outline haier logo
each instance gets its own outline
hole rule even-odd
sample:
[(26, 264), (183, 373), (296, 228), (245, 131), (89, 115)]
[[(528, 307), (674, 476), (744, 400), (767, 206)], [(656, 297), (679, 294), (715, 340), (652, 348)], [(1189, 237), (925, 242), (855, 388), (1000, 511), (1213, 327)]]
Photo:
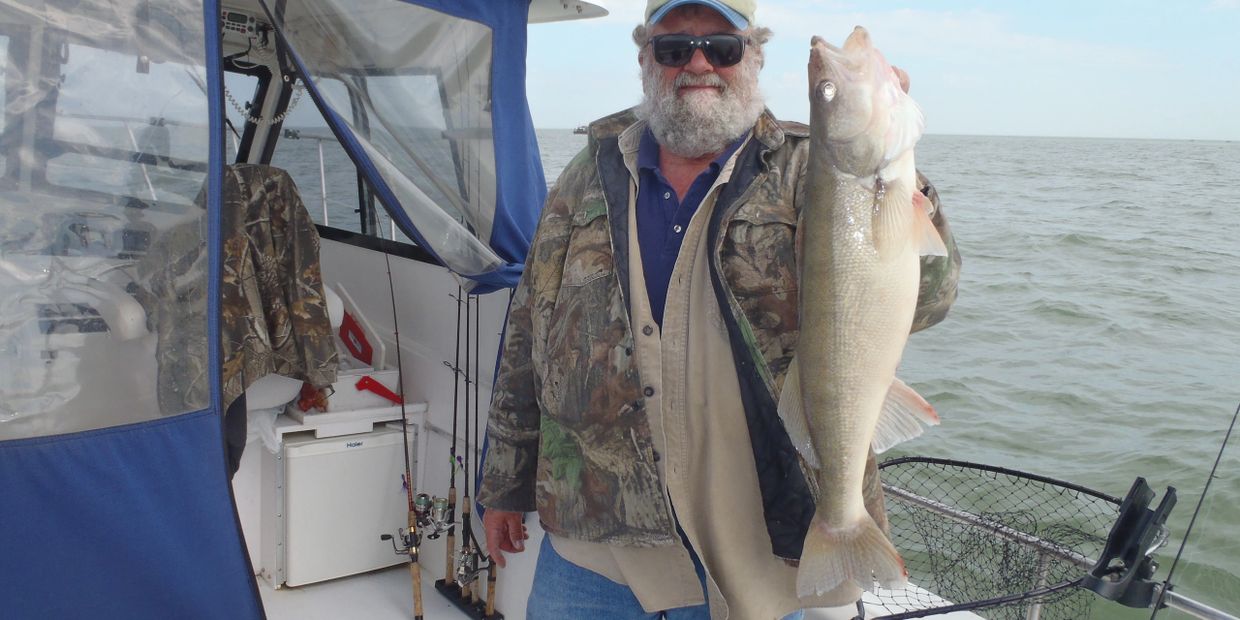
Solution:
[(363, 446), (364, 442), (360, 441), (355, 441), (357, 442), (350, 442), (346, 443), (346, 448), (354, 448)]

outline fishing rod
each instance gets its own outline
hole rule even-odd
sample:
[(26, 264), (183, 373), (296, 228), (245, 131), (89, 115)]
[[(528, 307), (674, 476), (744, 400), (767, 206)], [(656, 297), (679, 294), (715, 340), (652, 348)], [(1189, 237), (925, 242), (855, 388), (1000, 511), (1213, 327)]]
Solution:
[[(390, 265), (390, 256), (384, 252), (391, 300), (394, 332), (396, 347), (398, 390), (400, 401), (402, 428), (402, 451), (404, 455), (404, 465), (403, 484), (408, 501), (407, 529), (403, 531), (398, 530), (398, 534), (402, 539), (403, 548), (397, 548), (394, 539), (392, 543), (397, 553), (408, 555), (414, 602), (414, 620), (423, 620), (423, 605), (420, 568), (418, 562), (418, 556), (421, 538), (418, 527), (421, 516), (414, 498), (415, 492), (409, 453), (408, 430), (408, 418), (406, 409), (403, 376), (403, 366), (393, 280)], [(380, 537), (386, 540), (392, 540), (392, 535), (385, 534)]]
[[(479, 296), (475, 295), (474, 300), (475, 305), (474, 322), (474, 401), (473, 438), (475, 448), (479, 445), (477, 438), (480, 419), (480, 406), (479, 391), (481, 376), (481, 366), (480, 343), (481, 338), (480, 323), (480, 317), (481, 313)], [(474, 558), (474, 565), (478, 566), (481, 548), (472, 537), (471, 530), (471, 553)], [(479, 599), (479, 587), (473, 587), (471, 601), (477, 605)], [(476, 583), (477, 572), (470, 581)], [(474, 448), (469, 448), (467, 439), (467, 449), (471, 450)], [(474, 468), (477, 469), (477, 463), (475, 462)], [(472, 531), (472, 522), (470, 526)]]
[(472, 296), (467, 295), (465, 305), (466, 327), (465, 334), (465, 406), (464, 410), (465, 426), (464, 430), (465, 440), (465, 454), (463, 460), (463, 475), (464, 491), (461, 510), (462, 541), (461, 554), (456, 580), (462, 599), (472, 600), (472, 577), (476, 569), (475, 559), (472, 553), (473, 535), (471, 526), (470, 481), (471, 466), (469, 442), (471, 438), (470, 427), (471, 418), (470, 387), (473, 378), (470, 373), (471, 369), (471, 340), (473, 336), (471, 328), (471, 310), (470, 301)]
[[(1240, 404), (1238, 404), (1224, 437), (1214, 463), (1207, 478), (1203, 489), (1172, 564), (1168, 571), (1167, 577), (1158, 589), (1158, 594), (1152, 606), (1151, 620), (1155, 620), (1162, 609), (1168, 606), (1173, 606), (1185, 611), (1185, 601), (1172, 591), (1173, 587), (1172, 578), (1186, 546), (1211, 485), (1213, 481), (1240, 414)], [(1208, 615), (1197, 615), (1201, 618), (1221, 618), (1226, 617), (1223, 613), (1212, 609), (1199, 610)]]
[[(472, 453), (480, 446), (481, 422), (481, 299), (479, 295), (466, 296), (466, 373), (465, 442), (466, 454), (464, 459), (465, 491), (462, 510), (463, 544), (457, 575), (457, 583), (462, 602), (468, 602), (469, 609), (487, 619), (500, 619), (504, 616), (495, 613), (495, 601), (497, 590), (498, 567), (489, 555), (483, 555), (481, 546), (474, 532), (470, 515), (472, 511), (470, 475), (476, 475), (477, 462), (469, 460)], [(483, 605), (479, 577), (483, 571), (487, 572), (487, 597)], [(469, 389), (472, 384), (472, 406)]]
[[(470, 460), (471, 440), (477, 447), (481, 426), (480, 421), (481, 313), (479, 296), (466, 294), (458, 286), (457, 301), (457, 331), (455, 361), (442, 363), (454, 371), (454, 385), (450, 488), (448, 498), (433, 498), (437, 509), (433, 514), (447, 513), (447, 518), (433, 517), (423, 523), (432, 530), (428, 537), (435, 538), (440, 531), (448, 531), (449, 537), (446, 551), (448, 571), (444, 579), (435, 581), (434, 587), (459, 609), (471, 617), (487, 620), (502, 620), (504, 615), (495, 613), (495, 568), (489, 557), (481, 555), (481, 547), (472, 527), (471, 510), (471, 476), (474, 460)], [(456, 467), (461, 467), (464, 490), (460, 504), (461, 526), (460, 548), (456, 548), (454, 515), (456, 507)], [(485, 607), (480, 599), (479, 575), (488, 570), (488, 591)], [(464, 439), (465, 454), (458, 454), (457, 441)], [(465, 420), (463, 433), (458, 425), (461, 416)], [(441, 504), (446, 507), (451, 501), (451, 509), (437, 510)], [(461, 304), (464, 304), (464, 322), (461, 321)], [(462, 326), (465, 334), (463, 343), (461, 336)], [(464, 349), (464, 366), (460, 363)]]
[(453, 363), (454, 382), (452, 434), (450, 448), (450, 484), (448, 494), (448, 512), (447, 517), (448, 525), (446, 550), (445, 555), (446, 559), (445, 582), (451, 582), (455, 577), (455, 524), (454, 520), (456, 507), (456, 482), (459, 398), (460, 388), (460, 352), (462, 288), (459, 284), (455, 299), (457, 307), (455, 359)]
[[(480, 296), (474, 295), (476, 309), (474, 329), (475, 337), (474, 341), (475, 345), (475, 366), (474, 399), (475, 403), (474, 420), (474, 449), (480, 449), (480, 414), (481, 354), (480, 348), (481, 334), (481, 318)], [(479, 564), (483, 559), (487, 560), (487, 566), (478, 568), (487, 571), (487, 598), (486, 613), (489, 617), (494, 611), (495, 590), (497, 577), (496, 567), (489, 557), (482, 558), (480, 546), (474, 545), (474, 554)], [(474, 588), (474, 602), (477, 603), (479, 598), (477, 588)]]

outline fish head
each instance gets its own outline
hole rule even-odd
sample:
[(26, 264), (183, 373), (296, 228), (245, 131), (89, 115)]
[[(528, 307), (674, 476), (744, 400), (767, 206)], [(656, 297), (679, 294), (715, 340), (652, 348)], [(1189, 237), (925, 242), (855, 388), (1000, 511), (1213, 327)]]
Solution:
[(901, 89), (899, 76), (872, 42), (868, 32), (858, 25), (840, 48), (817, 36), (812, 39), (808, 71), (810, 92), (812, 130), (825, 141), (839, 169), (857, 176), (872, 175), (913, 148), (924, 130), (924, 120), (918, 105)]

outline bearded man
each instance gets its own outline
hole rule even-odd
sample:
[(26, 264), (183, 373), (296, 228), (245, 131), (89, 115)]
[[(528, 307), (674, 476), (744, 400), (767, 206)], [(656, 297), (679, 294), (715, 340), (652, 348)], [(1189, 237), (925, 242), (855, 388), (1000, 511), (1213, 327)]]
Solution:
[[(815, 488), (777, 413), (776, 399), (796, 344), (798, 295), (795, 238), (809, 143), (807, 126), (777, 121), (765, 108), (757, 83), (770, 30), (752, 25), (755, 0), (649, 0), (645, 23), (634, 30), (645, 96), (640, 106), (591, 123), (587, 147), (568, 165), (549, 194), (521, 281), (514, 294), (488, 425), (490, 447), (478, 500), (488, 508), (484, 520), (488, 549), (497, 564), (524, 547), (523, 513), (536, 510), (545, 532), (526, 616), (532, 620), (673, 618), (754, 620), (801, 617), (804, 607), (822, 607), (829, 599), (797, 599), (796, 565), (815, 505)], [(933, 189), (921, 179), (935, 222), (952, 256), (926, 259), (915, 330), (940, 321), (955, 297), (959, 258)], [(884, 512), (876, 475), (870, 475), (869, 509), (878, 517)], [(811, 613), (816, 618), (854, 618), (857, 604)], [(834, 605), (859, 598), (859, 588), (830, 597)]]

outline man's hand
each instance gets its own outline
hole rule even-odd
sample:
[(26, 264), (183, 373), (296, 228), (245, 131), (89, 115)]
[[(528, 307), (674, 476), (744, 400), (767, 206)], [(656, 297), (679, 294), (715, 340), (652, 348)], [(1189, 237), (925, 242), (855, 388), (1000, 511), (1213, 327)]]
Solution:
[(493, 509), (487, 509), (484, 514), (483, 521), (487, 547), (493, 560), (502, 569), (506, 564), (503, 553), (521, 553), (524, 549), (524, 540), (529, 539), (523, 522), (524, 513), (504, 511)]

